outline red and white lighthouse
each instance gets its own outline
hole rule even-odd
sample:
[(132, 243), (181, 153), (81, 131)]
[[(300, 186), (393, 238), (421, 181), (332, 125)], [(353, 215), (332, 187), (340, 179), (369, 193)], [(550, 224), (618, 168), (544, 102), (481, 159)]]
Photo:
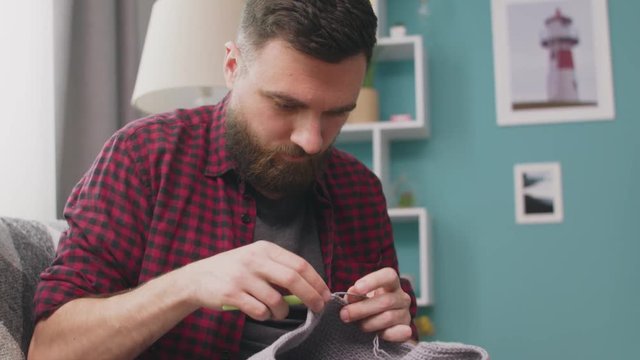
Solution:
[(541, 45), (549, 50), (550, 54), (547, 84), (548, 100), (551, 102), (572, 102), (578, 100), (578, 93), (577, 84), (575, 76), (572, 48), (578, 44), (579, 40), (572, 26), (572, 19), (561, 13), (560, 9), (556, 9), (555, 14), (545, 20), (545, 29), (542, 36)]

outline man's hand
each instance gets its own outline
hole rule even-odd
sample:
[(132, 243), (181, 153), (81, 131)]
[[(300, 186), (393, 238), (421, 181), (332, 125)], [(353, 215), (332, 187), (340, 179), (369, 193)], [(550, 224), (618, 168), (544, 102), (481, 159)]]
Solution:
[(347, 300), (350, 304), (343, 307), (340, 313), (341, 319), (346, 322), (352, 322), (359, 321), (361, 329), (366, 332), (379, 332), (384, 340), (398, 342), (403, 342), (411, 339), (412, 331), (410, 325), (411, 319), (410, 310), (411, 297), (401, 289), (398, 273), (392, 268), (384, 268), (365, 276), (357, 281), (347, 292), (356, 295), (367, 295), (368, 299), (363, 299), (356, 296), (347, 296)]
[(252, 244), (231, 250), (190, 264), (182, 268), (184, 278), (193, 285), (192, 297), (197, 306), (219, 309), (224, 305), (234, 306), (255, 320), (282, 319), (288, 315), (289, 307), (276, 288), (283, 288), (298, 296), (306, 306), (315, 311), (320, 311), (331, 297), (330, 291), (321, 277), (306, 260), (268, 241), (258, 241)]

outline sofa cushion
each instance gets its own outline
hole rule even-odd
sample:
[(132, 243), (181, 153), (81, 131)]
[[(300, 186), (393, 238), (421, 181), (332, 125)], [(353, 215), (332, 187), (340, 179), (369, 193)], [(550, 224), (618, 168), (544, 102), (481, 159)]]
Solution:
[(33, 309), (33, 299), (39, 275), (52, 261), (54, 254), (54, 243), (52, 235), (56, 233), (53, 229), (40, 222), (29, 220), (0, 217), (0, 359), (25, 359), (34, 326)]

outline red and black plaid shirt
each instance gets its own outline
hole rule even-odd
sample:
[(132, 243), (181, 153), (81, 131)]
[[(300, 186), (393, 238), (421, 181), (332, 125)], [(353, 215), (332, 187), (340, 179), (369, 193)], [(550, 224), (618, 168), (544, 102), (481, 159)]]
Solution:
[[(256, 213), (256, 201), (245, 192), (245, 184), (235, 173), (234, 164), (226, 150), (224, 134), (225, 101), (217, 105), (157, 115), (131, 123), (111, 137), (92, 166), (71, 193), (64, 214), (70, 229), (62, 235), (54, 263), (42, 273), (35, 300), (36, 321), (48, 316), (66, 302), (80, 297), (114, 293), (131, 288), (186, 264), (253, 242)], [(332, 291), (346, 291), (357, 279), (382, 267), (398, 268), (390, 224), (379, 180), (354, 157), (332, 148), (326, 172), (314, 185), (316, 215), (324, 265), (329, 287)], [(201, 309), (189, 315), (161, 338), (139, 358), (152, 359), (210, 359), (232, 357), (238, 352), (245, 316), (239, 312), (223, 312), (207, 309)], [(415, 297), (407, 282), (402, 286), (413, 298), (411, 312), (415, 315)]]

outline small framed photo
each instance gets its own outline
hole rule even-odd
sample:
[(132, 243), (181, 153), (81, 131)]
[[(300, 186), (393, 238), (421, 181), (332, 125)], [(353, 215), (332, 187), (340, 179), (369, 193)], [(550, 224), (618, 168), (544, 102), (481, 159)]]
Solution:
[(559, 223), (563, 221), (564, 212), (563, 205), (561, 167), (558, 162), (551, 162), (549, 163), (537, 163), (515, 164), (514, 169), (516, 223), (521, 224), (544, 223)]
[(492, 0), (493, 43), (497, 124), (501, 126), (601, 120), (613, 120), (615, 116), (607, 6), (607, 0)]

